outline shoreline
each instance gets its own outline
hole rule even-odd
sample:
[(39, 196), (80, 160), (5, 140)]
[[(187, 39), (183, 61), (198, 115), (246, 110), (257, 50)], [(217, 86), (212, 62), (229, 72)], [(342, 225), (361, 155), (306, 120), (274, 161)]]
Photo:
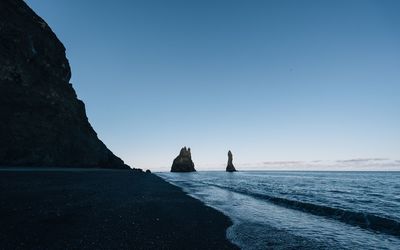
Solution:
[(205, 173), (179, 174), (164, 173), (159, 175), (169, 182), (181, 187), (189, 195), (198, 199), (209, 206), (222, 212), (230, 218), (233, 224), (227, 231), (227, 236), (230, 241), (244, 249), (263, 249), (268, 248), (275, 249), (372, 249), (376, 248), (399, 249), (400, 241), (398, 237), (399, 230), (399, 211), (390, 205), (398, 203), (396, 191), (399, 175), (391, 173), (348, 173), (294, 172), (277, 174), (268, 171), (256, 173), (252, 172), (240, 172), (233, 174), (225, 172), (210, 172)]
[(16, 170), (0, 168), (0, 220), (3, 224), (0, 228), (0, 245), (5, 249), (112, 249), (239, 249), (227, 239), (227, 229), (232, 223), (229, 217), (185, 193), (181, 188), (167, 182), (157, 175), (128, 171), (101, 169), (53, 169), (56, 171), (29, 168)]

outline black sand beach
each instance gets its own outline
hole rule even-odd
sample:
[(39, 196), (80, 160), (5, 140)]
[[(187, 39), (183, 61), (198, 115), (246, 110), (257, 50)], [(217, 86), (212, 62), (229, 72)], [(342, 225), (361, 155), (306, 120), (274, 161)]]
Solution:
[(231, 223), (229, 219), (219, 212), (186, 195), (178, 188), (151, 174), (140, 174), (122, 170), (91, 170), (69, 169), (46, 170), (22, 169), (4, 170), (0, 171), (0, 249), (7, 249), (237, 249), (225, 237), (226, 229)]

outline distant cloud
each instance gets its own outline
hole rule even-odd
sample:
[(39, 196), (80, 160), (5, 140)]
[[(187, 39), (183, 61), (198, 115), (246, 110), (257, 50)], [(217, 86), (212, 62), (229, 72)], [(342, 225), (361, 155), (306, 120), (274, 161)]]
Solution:
[(302, 161), (265, 161), (267, 162), (262, 162), (263, 165), (292, 165), (305, 163)]
[(247, 163), (237, 164), (239, 169), (242, 167), (246, 169), (257, 170), (318, 170), (327, 171), (331, 170), (354, 171), (400, 171), (400, 160), (393, 160), (386, 158), (356, 158), (354, 159), (337, 160), (329, 161), (316, 160), (312, 161), (267, 161), (255, 163)]
[(390, 159), (384, 158), (357, 158), (355, 159), (339, 160), (336, 161), (339, 163), (346, 163), (363, 162), (369, 162), (382, 161), (386, 161)]

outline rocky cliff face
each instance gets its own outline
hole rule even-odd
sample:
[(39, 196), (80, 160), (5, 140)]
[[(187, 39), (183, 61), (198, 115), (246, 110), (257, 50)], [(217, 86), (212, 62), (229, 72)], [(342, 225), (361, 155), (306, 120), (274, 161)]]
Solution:
[(233, 164), (233, 156), (230, 150), (228, 152), (228, 161), (226, 169), (227, 172), (235, 172), (236, 170)]
[(98, 138), (96, 133), (91, 126), (86, 115), (84, 103), (78, 99), (73, 87), (69, 82), (71, 75), (70, 67), (65, 54), (65, 48), (44, 20), (38, 16), (21, 0), (0, 0), (0, 166), (48, 166), (81, 167), (128, 168), (121, 159), (115, 156)]
[(174, 160), (171, 168), (171, 172), (192, 172), (196, 171), (194, 167), (194, 164), (191, 158), (191, 153), (190, 148), (187, 148), (185, 147), (181, 149), (180, 153)]

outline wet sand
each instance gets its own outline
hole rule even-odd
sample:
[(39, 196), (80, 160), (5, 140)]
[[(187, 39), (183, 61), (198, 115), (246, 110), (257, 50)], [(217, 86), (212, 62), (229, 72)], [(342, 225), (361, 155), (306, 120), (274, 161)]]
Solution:
[(0, 249), (237, 249), (226, 238), (226, 228), (231, 225), (231, 221), (221, 213), (204, 205), (199, 201), (185, 194), (181, 189), (170, 184), (153, 174), (142, 174), (124, 170), (90, 170), (74, 169), (70, 170), (22, 169), (10, 170), (0, 169)]

